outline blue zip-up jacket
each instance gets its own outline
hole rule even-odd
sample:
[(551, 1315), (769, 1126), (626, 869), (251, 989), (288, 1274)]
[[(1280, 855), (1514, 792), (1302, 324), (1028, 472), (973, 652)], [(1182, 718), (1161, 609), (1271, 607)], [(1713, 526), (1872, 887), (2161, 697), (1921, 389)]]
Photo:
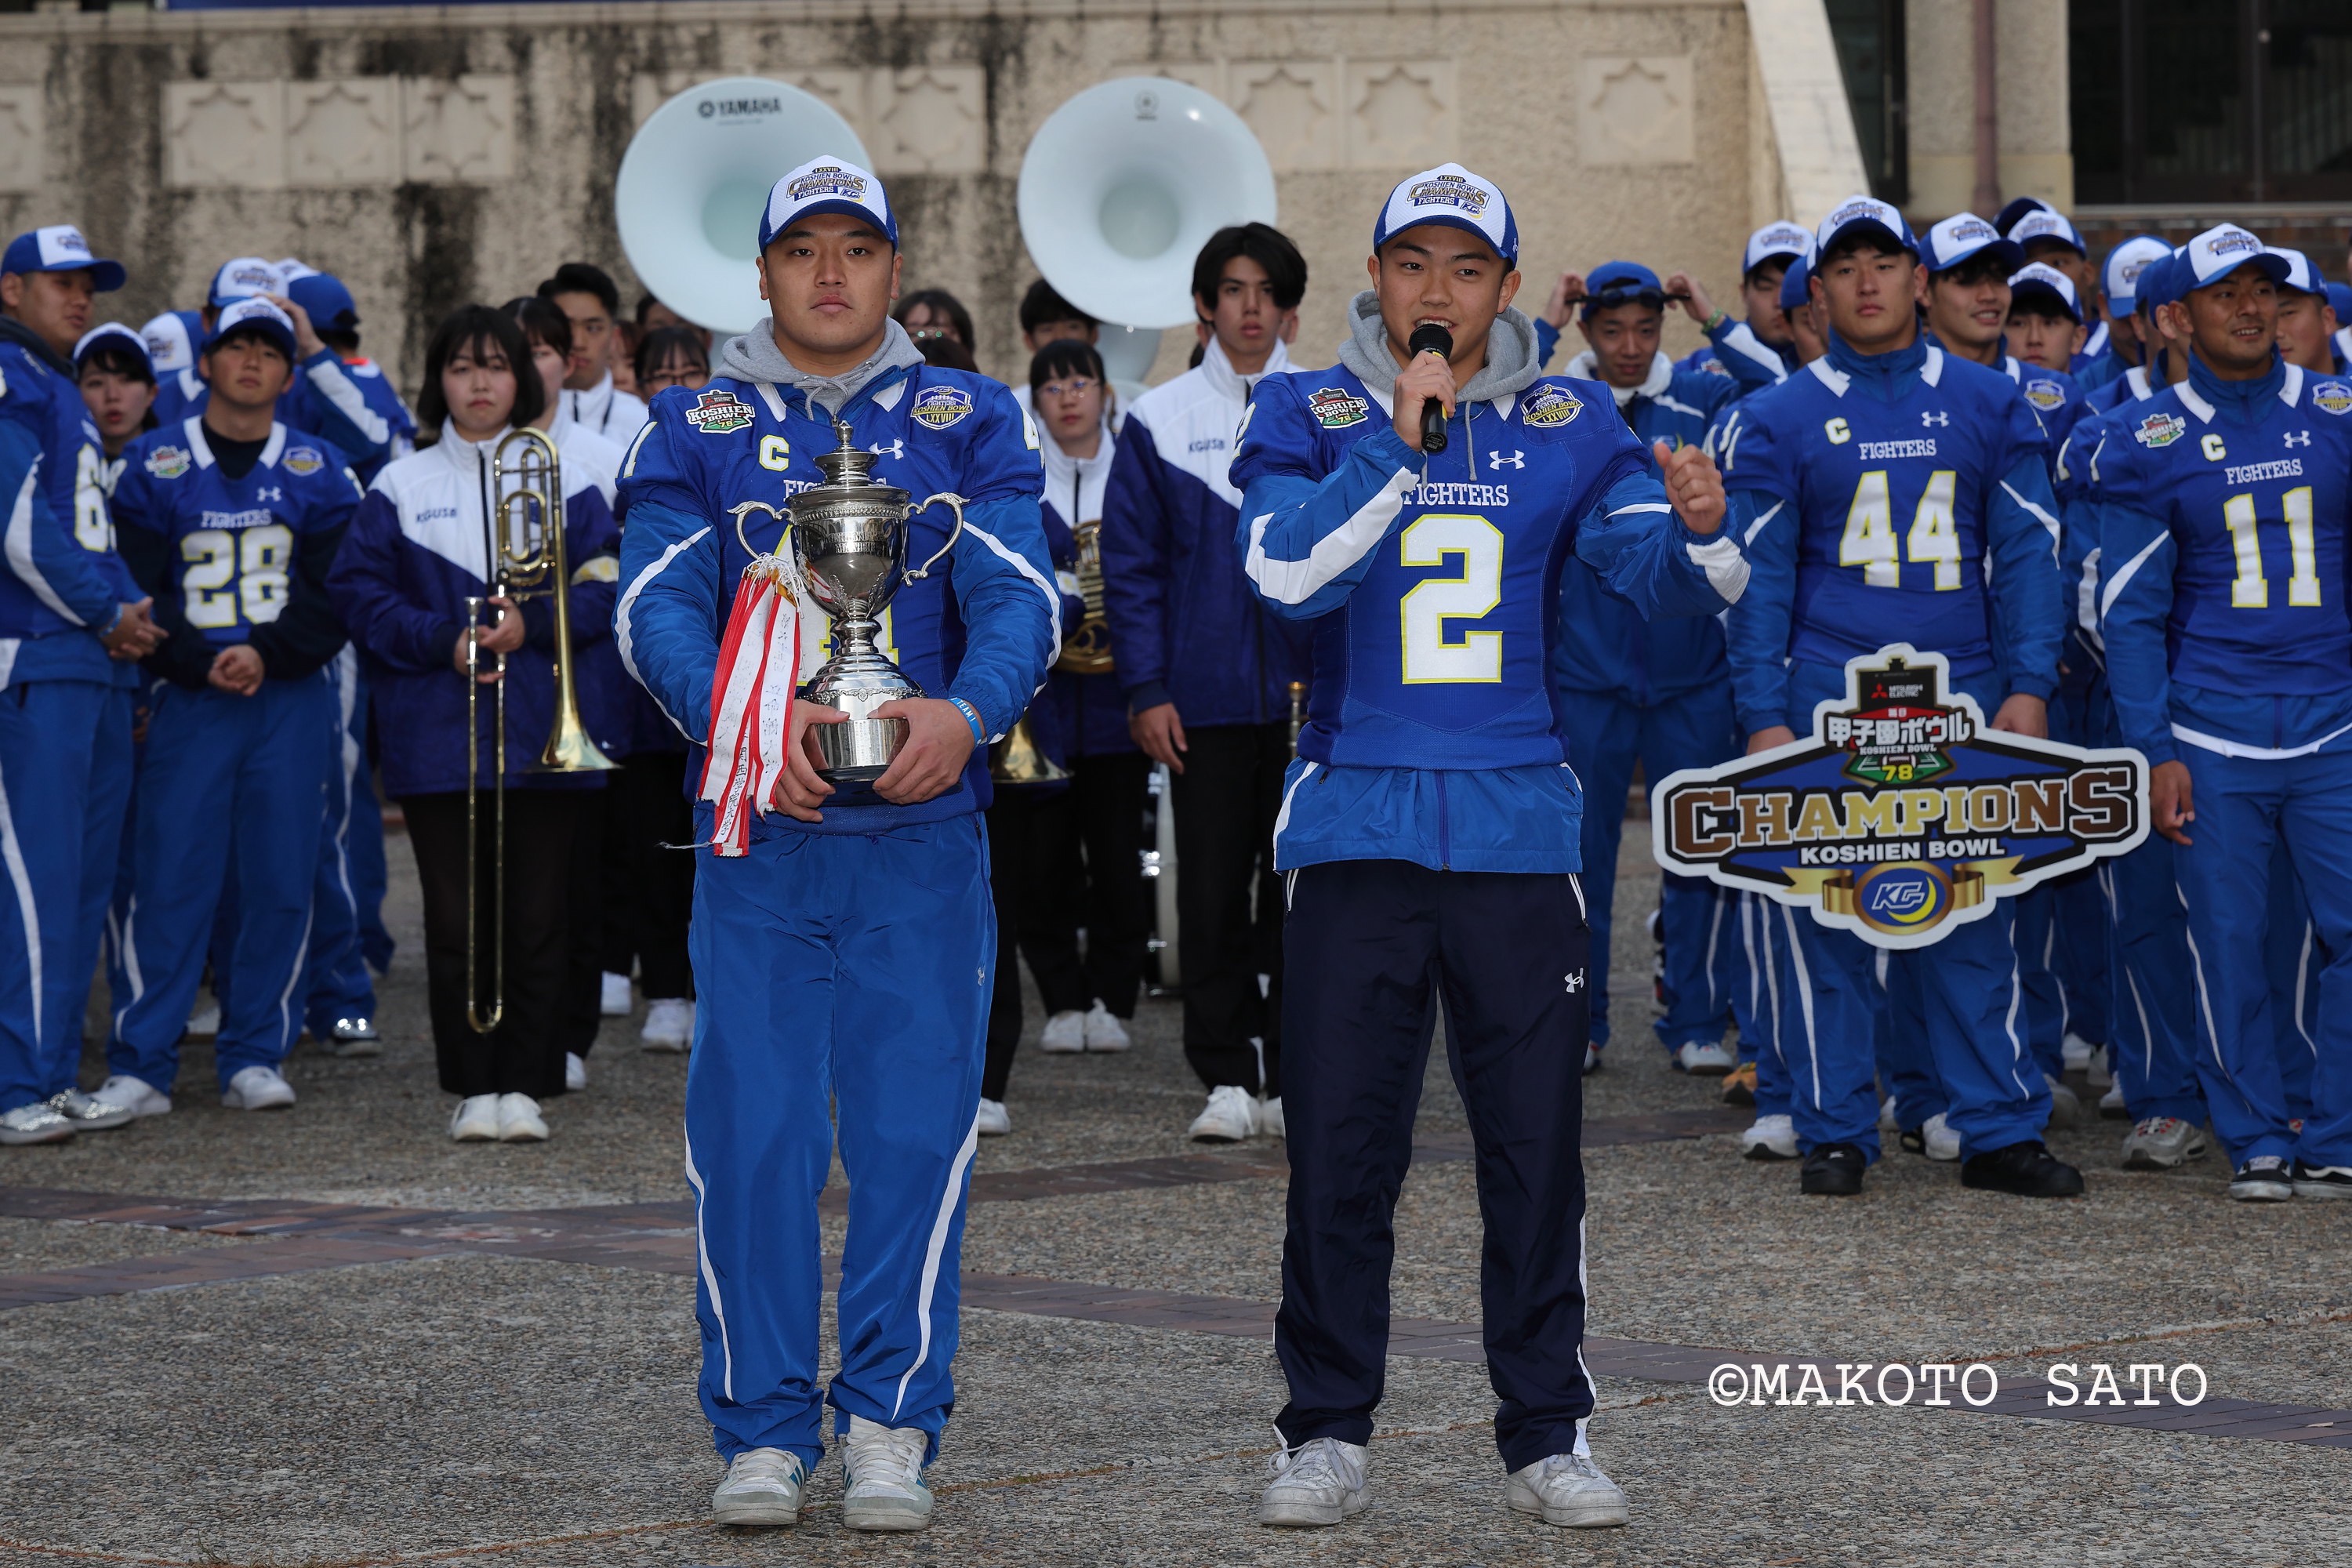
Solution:
[[(1106, 425), (1096, 457), (1080, 460), (1065, 456), (1049, 437), (1044, 444), (1045, 477), (1043, 516), (1056, 567), (1068, 573), (1064, 584), (1065, 595), (1076, 596), (1077, 583), (1073, 523), (1103, 519), (1109, 474), (1116, 459), (1118, 435)], [(1128, 703), (1115, 671), (1091, 674), (1055, 668), (1048, 678), (1048, 698), (1055, 711), (1056, 728), (1070, 757), (1136, 753), (1139, 750), (1128, 724)], [(1076, 628), (1085, 608), (1080, 598), (1077, 618), (1066, 622), (1066, 637)]]
[(1739, 723), (1749, 733), (1782, 723), (1803, 731), (1812, 716), (1791, 710), (1789, 665), (1799, 660), (1841, 669), (1849, 658), (1899, 641), (1946, 654), (1956, 679), (2003, 670), (2009, 689), (2048, 698), (2056, 688), (2061, 625), (2057, 554), (2060, 530), (2049, 479), (2047, 437), (2032, 408), (2005, 374), (1948, 354), (1925, 340), (1881, 356), (1862, 355), (1832, 335), (1827, 355), (1780, 385), (1744, 401), (1716, 441), (1729, 493), (1730, 522), (1748, 554), (1754, 576), (1730, 618), (1728, 646)]
[[(1309, 661), (1305, 634), (1265, 612), (1253, 595), (1231, 548), (1242, 498), (1228, 471), (1254, 379), (1239, 375), (1213, 339), (1200, 366), (1138, 398), (1122, 426), (1104, 501), (1101, 549), (1106, 613), (1118, 682), (1132, 712), (1173, 701), (1186, 728), (1275, 722), (1288, 718), (1288, 684), (1307, 679)], [(1286, 353), (1278, 342), (1264, 375), (1288, 369)]]
[[(362, 360), (358, 367), (348, 365), (330, 348), (324, 348), (301, 362), (277, 405), (277, 420), (290, 428), (309, 431), (335, 446), (363, 482), (370, 482), (388, 461), (414, 451), (415, 421), (379, 368)], [(159, 426), (173, 426), (201, 415), (209, 396), (209, 387), (193, 367), (175, 373), (159, 374), (158, 394), (152, 410)]]
[(1309, 712), (1275, 832), (1279, 869), (1350, 858), (1404, 858), (1433, 868), (1556, 874), (1580, 870), (1580, 790), (1569, 763), (1551, 681), (1563, 565), (1572, 552), (1643, 615), (1711, 616), (1739, 594), (1747, 571), (1736, 542), (1693, 534), (1674, 517), (1648, 451), (1613, 412), (1606, 387), (1538, 375), (1532, 360), (1496, 395), (1457, 405), (1444, 453), (1425, 458), (1394, 434), (1389, 386), (1373, 387), (1347, 366), (1270, 377), (1258, 389), (1234, 469), (1246, 494), (1235, 542), (1252, 588), (1273, 612), (1313, 626), (1316, 672)]
[[(467, 681), (452, 659), (467, 621), (466, 598), (488, 595), (488, 462), (498, 438), (478, 446), (446, 429), (436, 444), (385, 466), (362, 499), (328, 574), (328, 597), (365, 660), (386, 793), (392, 796), (455, 792), (467, 784)], [(553, 616), (545, 595), (523, 601), (527, 640), (507, 658), (507, 788), (602, 788), (602, 773), (566, 774), (529, 773), (551, 724), (553, 710)], [(572, 633), (576, 649), (611, 635), (616, 567), (612, 514), (588, 475), (567, 469), (563, 477)], [(492, 689), (484, 689), (477, 717), (485, 784), (495, 763)]]
[[(877, 457), (871, 477), (907, 490), (915, 502), (940, 491), (964, 496), (964, 529), (950, 542), (954, 515), (942, 504), (914, 514), (908, 525), (908, 571), (949, 550), (929, 575), (900, 586), (882, 616), (881, 649), (929, 697), (968, 701), (992, 741), (1009, 732), (1042, 686), (1058, 650), (1062, 604), (1038, 513), (1042, 467), (1035, 431), (1003, 384), (980, 375), (913, 363), (883, 371), (841, 405), (840, 416)], [(613, 625), (624, 663), (693, 745), (688, 771), (690, 790), (700, 777), (720, 643), (751, 547), (770, 553), (782, 539), (782, 521), (751, 512), (739, 528), (729, 509), (750, 499), (775, 505), (823, 481), (814, 456), (838, 446), (833, 419), (800, 388), (721, 375), (699, 389), (672, 388), (657, 395), (622, 473), (624, 588)], [(983, 810), (992, 798), (985, 745), (975, 747), (960, 784), (933, 800), (906, 806), (879, 803), (824, 806), (818, 824), (772, 812), (753, 820), (754, 841), (796, 833), (874, 834)], [(804, 635), (803, 679), (826, 655)], [(713, 807), (697, 803), (698, 837), (709, 837)]]
[(2179, 759), (2183, 744), (2233, 756), (2285, 758), (2314, 751), (2352, 728), (2352, 617), (2347, 617), (2347, 531), (2352, 531), (2352, 381), (2314, 375), (2278, 361), (2258, 380), (2225, 383), (2197, 360), (2186, 380), (2116, 416), (2095, 482), (2104, 580), (2099, 601), (2110, 684), (2124, 741), (2157, 764)]
[(13, 451), (0, 477), (5, 479), (5, 572), (0, 572), (0, 684), (34, 679), (81, 679), (127, 687), (138, 684), (136, 665), (110, 659), (99, 637), (114, 626), (121, 605), (145, 597), (119, 557), (106, 490), (108, 468), (102, 444), (68, 365), (37, 337), (13, 319), (0, 318), (0, 421)]
[[(1562, 628), (1553, 654), (1553, 679), (1563, 689), (1609, 693), (1636, 706), (1648, 706), (1722, 679), (1727, 669), (1723, 626), (1716, 616), (1645, 616), (1629, 600), (1609, 589), (1600, 572), (1572, 552), (1563, 564), (1559, 585)], [(1738, 388), (1726, 374), (1680, 371), (1660, 352), (1647, 380), (1616, 408), (1646, 452), (1658, 440), (1675, 448), (1702, 443), (1711, 422), (1739, 397)], [(1570, 362), (1568, 376), (1598, 382), (1589, 353)]]

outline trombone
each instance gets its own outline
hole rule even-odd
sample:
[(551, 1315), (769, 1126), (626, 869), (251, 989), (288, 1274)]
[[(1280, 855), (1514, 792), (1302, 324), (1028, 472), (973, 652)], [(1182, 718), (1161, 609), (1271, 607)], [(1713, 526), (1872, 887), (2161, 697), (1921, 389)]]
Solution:
[(485, 495), (486, 568), (493, 593), (467, 598), (467, 1011), (468, 1026), (484, 1036), (496, 1030), (503, 1016), (506, 847), (505, 815), (507, 655), (496, 653), (491, 794), (494, 822), (493, 919), (499, 931), (488, 1013), (480, 1011), (477, 975), (480, 949), (478, 909), (480, 635), (489, 627), (482, 614), (493, 595), (512, 601), (518, 615), (524, 600), (544, 595), (551, 599), (554, 622), (554, 711), (548, 738), (528, 772), (573, 773), (616, 768), (588, 735), (577, 702), (569, 602), (570, 566), (564, 535), (564, 497), (558, 455), (551, 437), (534, 426), (513, 430), (499, 442), (489, 461)]

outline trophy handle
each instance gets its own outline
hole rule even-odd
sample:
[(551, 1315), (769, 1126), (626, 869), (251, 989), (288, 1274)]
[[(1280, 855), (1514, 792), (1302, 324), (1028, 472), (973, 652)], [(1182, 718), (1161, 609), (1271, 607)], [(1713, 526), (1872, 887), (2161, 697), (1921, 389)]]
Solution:
[(907, 515), (910, 517), (936, 503), (945, 503), (954, 514), (956, 521), (946, 543), (919, 569), (903, 574), (902, 582), (913, 582), (926, 577), (933, 566), (953, 548), (964, 526), (963, 509), (967, 498), (941, 491), (928, 498), (909, 510)]
[[(730, 509), (735, 522), (739, 539), (748, 555), (757, 560), (763, 552), (750, 545), (744, 531), (744, 519), (749, 512), (761, 511), (780, 521), (786, 521), (786, 513), (771, 504), (759, 500), (747, 500)], [(780, 535), (778, 553), (782, 554), (785, 538)]]

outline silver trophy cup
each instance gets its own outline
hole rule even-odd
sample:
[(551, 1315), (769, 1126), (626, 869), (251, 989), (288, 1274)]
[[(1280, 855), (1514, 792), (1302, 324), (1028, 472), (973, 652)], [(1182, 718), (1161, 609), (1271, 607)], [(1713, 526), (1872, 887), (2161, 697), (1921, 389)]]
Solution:
[[(941, 492), (912, 504), (908, 491), (867, 477), (876, 455), (855, 444), (849, 425), (836, 421), (839, 447), (815, 457), (825, 480), (786, 501), (793, 558), (816, 603), (833, 620), (833, 656), (810, 677), (800, 696), (847, 713), (845, 721), (814, 727), (823, 764), (818, 771), (845, 797), (868, 793), (907, 741), (909, 727), (902, 718), (872, 718), (874, 710), (894, 700), (923, 697), (924, 692), (875, 646), (881, 615), (901, 584), (923, 578), (952, 548), (962, 528), (964, 497)], [(957, 520), (946, 543), (914, 572), (906, 570), (909, 517), (935, 504), (948, 505)]]

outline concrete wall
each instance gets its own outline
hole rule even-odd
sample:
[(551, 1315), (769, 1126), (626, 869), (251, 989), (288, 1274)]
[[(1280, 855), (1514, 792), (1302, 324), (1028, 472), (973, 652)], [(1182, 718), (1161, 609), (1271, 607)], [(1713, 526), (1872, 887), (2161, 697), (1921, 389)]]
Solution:
[[(1498, 180), (1518, 205), (1528, 303), (1539, 304), (1556, 270), (1631, 255), (1660, 268), (1689, 268), (1728, 300), (1741, 240), (1789, 188), (1753, 155), (1764, 109), (1739, 0), (1671, 0), (1638, 6), (1575, 0), (1498, 0), (1399, 8), (1379, 0), (1025, 0), (978, 5), (913, 0), (886, 9), (829, 0), (669, 4), (0, 16), (0, 226), (75, 221), (133, 275), (109, 311), (129, 321), (198, 301), (215, 267), (230, 254), (294, 255), (346, 279), (362, 306), (368, 345), (407, 386), (430, 323), (452, 303), (525, 292), (561, 258), (597, 260), (635, 289), (612, 226), (613, 176), (636, 123), (670, 91), (716, 75), (770, 74), (829, 96), (860, 131), (901, 212), (908, 285), (953, 289), (975, 311), (984, 367), (1019, 372), (1013, 304), (1034, 274), (1013, 212), (1021, 153), (1042, 119), (1082, 86), (1137, 70), (1183, 76), (1221, 93), (1250, 120), (1276, 162), (1282, 226), (1302, 243), (1314, 274), (1298, 351), (1307, 363), (1329, 362), (1379, 200), (1402, 174), (1454, 156)], [(1157, 371), (1173, 370), (1191, 345), (1171, 332)], [(1671, 347), (1699, 341), (1678, 315)]]
[[(2032, 195), (2066, 211), (2074, 205), (2069, 106), (2067, 8), (2054, 0), (2001, 0), (1997, 8), (1995, 79), (1999, 131), (1998, 179), (2004, 200)], [(1934, 220), (1969, 208), (1974, 191), (1974, 21), (1969, 0), (1914, 0), (1906, 15), (1911, 214)]]

